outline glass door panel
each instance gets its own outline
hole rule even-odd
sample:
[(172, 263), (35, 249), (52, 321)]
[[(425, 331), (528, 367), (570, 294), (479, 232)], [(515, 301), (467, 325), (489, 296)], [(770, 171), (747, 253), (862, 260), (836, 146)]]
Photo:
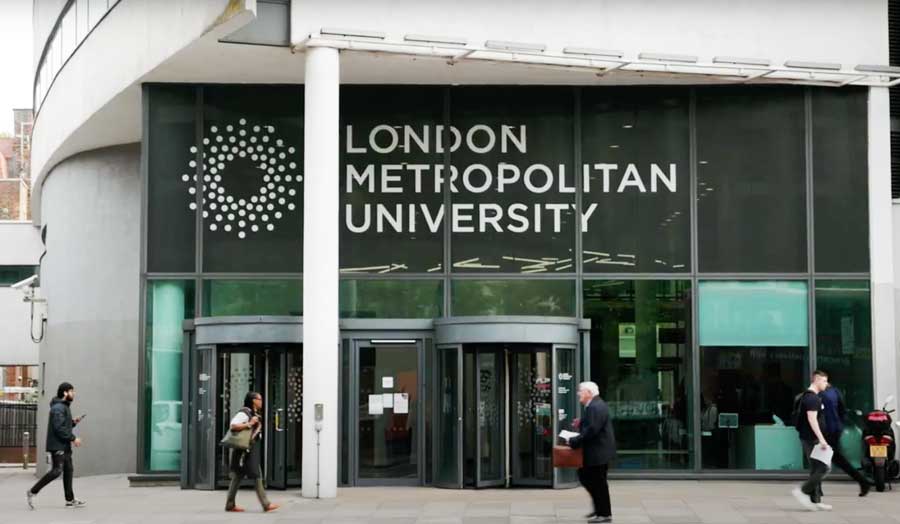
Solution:
[(193, 478), (193, 488), (198, 489), (215, 489), (215, 470), (217, 445), (215, 389), (216, 363), (215, 357), (216, 353), (215, 347), (198, 347), (196, 354), (196, 363), (191, 395), (193, 408), (189, 414), (191, 418), (191, 425), (197, 429), (189, 436), (194, 452), (190, 454), (191, 470)]
[(552, 485), (552, 447), (555, 435), (553, 433), (551, 361), (549, 348), (544, 349), (536, 348), (529, 351), (516, 351), (511, 354), (511, 373), (512, 379), (511, 396), (512, 410), (510, 414), (512, 453), (512, 483), (518, 485)]
[(358, 479), (418, 479), (418, 444), (419, 440), (417, 423), (418, 407), (418, 344), (397, 346), (378, 345), (358, 348), (359, 388), (359, 432)]
[(285, 419), (282, 423), (286, 430), (285, 442), (286, 446), (286, 455), (284, 459), (288, 486), (300, 486), (302, 475), (301, 461), (302, 457), (302, 394), (303, 390), (302, 357), (302, 345), (298, 345), (289, 349), (286, 354), (287, 373)]
[(266, 481), (268, 486), (277, 489), (285, 489), (287, 485), (286, 465), (287, 443), (286, 419), (287, 401), (287, 355), (284, 351), (276, 350), (266, 350), (268, 358), (266, 365), (267, 386), (265, 396), (266, 426)]
[(436, 410), (437, 414), (435, 432), (437, 442), (435, 446), (436, 451), (434, 481), (436, 486), (454, 488), (462, 488), (462, 464), (460, 453), (462, 446), (462, 396), (460, 386), (460, 374), (462, 366), (462, 346), (438, 347), (437, 367)]
[[(218, 380), (219, 390), (217, 411), (216, 438), (216, 444), (221, 439), (230, 426), (231, 418), (242, 408), (246, 394), (251, 391), (262, 392), (266, 404), (265, 371), (265, 353), (261, 351), (253, 351), (249, 349), (222, 351), (219, 356), (218, 369)], [(216, 477), (219, 484), (223, 486), (227, 485), (229, 469), (229, 452), (220, 446), (216, 446)], [(263, 462), (264, 469), (268, 466)], [(264, 438), (268, 437), (266, 430)]]
[(476, 354), (477, 366), (476, 385), (475, 383), (477, 414), (477, 436), (475, 452), (478, 459), (476, 463), (476, 487), (496, 486), (505, 484), (505, 471), (506, 461), (505, 438), (506, 432), (505, 423), (506, 408), (505, 353), (502, 348), (479, 349)]
[[(561, 430), (576, 431), (573, 425), (573, 420), (579, 416), (577, 396), (578, 373), (575, 347), (556, 346), (555, 351), (556, 357), (553, 389), (555, 398), (554, 414), (558, 415), (554, 418), (555, 426), (553, 431), (554, 441)], [(577, 470), (570, 468), (554, 468), (555, 474), (554, 487), (568, 487), (578, 485)]]

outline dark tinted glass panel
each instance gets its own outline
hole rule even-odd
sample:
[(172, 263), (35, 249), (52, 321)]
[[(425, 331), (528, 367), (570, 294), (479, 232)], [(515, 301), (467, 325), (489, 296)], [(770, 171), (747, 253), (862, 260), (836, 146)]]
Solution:
[(808, 291), (806, 282), (779, 281), (773, 282), (699, 282), (699, 328), (700, 356), (702, 467), (714, 469), (803, 470), (803, 455), (791, 415), (794, 396), (808, 386)]
[(873, 372), (871, 330), (870, 282), (863, 280), (841, 281), (817, 280), (815, 286), (817, 367), (829, 372), (829, 381), (843, 392), (845, 402), (849, 409), (858, 409), (866, 412), (873, 408)]
[(279, 315), (302, 316), (303, 300), (301, 280), (264, 280), (210, 280), (204, 282), (203, 308), (205, 316), (262, 315)]
[(597, 280), (584, 282), (584, 317), (591, 319), (591, 380), (598, 383), (601, 395), (606, 399), (615, 423), (617, 444), (620, 451), (617, 467), (626, 469), (643, 468), (653, 469), (690, 468), (693, 462), (692, 400), (691, 388), (692, 378), (690, 281), (623, 281)]
[(456, 316), (505, 315), (529, 315), (570, 317), (575, 315), (575, 282), (571, 280), (456, 280), (451, 282), (451, 315)]
[(571, 272), (573, 268), (575, 214), (573, 208), (575, 193), (573, 166), (573, 111), (572, 90), (567, 88), (521, 87), (466, 87), (452, 90), (451, 123), (458, 135), (450, 138), (453, 144), (459, 141), (459, 148), (451, 153), (452, 164), (458, 173), (452, 198), (453, 208), (446, 214), (453, 225), (452, 250), (453, 271), (534, 273)]
[(147, 257), (147, 271), (152, 272), (195, 272), (195, 242), (196, 156), (190, 149), (195, 146), (196, 121), (195, 88), (180, 86), (153, 86), (149, 91), (148, 135), (147, 140), (148, 170)]
[(433, 318), (442, 316), (443, 290), (443, 281), (439, 280), (341, 280), (340, 285), (340, 313), (342, 318)]
[(443, 88), (411, 87), (346, 86), (341, 88), (341, 242), (340, 265), (343, 273), (430, 272), (442, 271), (443, 230), (441, 185), (436, 183), (436, 170), (443, 170), (440, 135), (443, 122)]
[(0, 288), (14, 284), (34, 275), (37, 274), (38, 266), (0, 266)]
[(584, 272), (690, 272), (689, 94), (687, 90), (672, 90), (629, 88), (625, 90), (584, 89), (582, 99), (582, 148), (584, 187), (583, 216), (587, 218), (587, 230), (583, 234)]
[(204, 244), (203, 269), (207, 272), (300, 272), (302, 268), (303, 180), (302, 90), (297, 87), (259, 87), (229, 86), (204, 88), (203, 188)]
[(194, 281), (147, 281), (146, 316), (145, 374), (144, 395), (145, 402), (144, 413), (144, 455), (145, 467), (150, 471), (178, 471), (181, 465), (182, 385), (183, 320), (194, 317)]
[(805, 165), (804, 160), (804, 102), (801, 88), (712, 88), (698, 90), (697, 102), (698, 192), (698, 233), (700, 270), (706, 272), (801, 272), (807, 269)]
[(867, 272), (869, 268), (867, 103), (867, 90), (845, 89), (836, 90), (823, 88), (812, 91), (813, 137), (815, 257), (815, 271), (820, 272)]

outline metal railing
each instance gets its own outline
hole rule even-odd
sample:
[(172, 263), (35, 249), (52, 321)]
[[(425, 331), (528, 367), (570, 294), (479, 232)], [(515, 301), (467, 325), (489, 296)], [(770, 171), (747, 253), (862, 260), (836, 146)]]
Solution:
[[(35, 437), (37, 426), (37, 405), (32, 403), (14, 402), (0, 402), (0, 447), (27, 447), (34, 447), (36, 441)], [(29, 441), (25, 442), (24, 435), (27, 431)]]
[(68, 60), (80, 46), (90, 33), (104, 18), (111, 9), (117, 5), (120, 0), (68, 0), (58, 17), (45, 43), (35, 74), (33, 94), (33, 106), (36, 117), (44, 100), (56, 77)]

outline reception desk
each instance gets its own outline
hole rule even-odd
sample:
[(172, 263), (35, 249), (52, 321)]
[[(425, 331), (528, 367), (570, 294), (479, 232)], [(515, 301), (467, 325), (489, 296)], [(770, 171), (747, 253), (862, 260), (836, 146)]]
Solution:
[(769, 470), (803, 470), (803, 452), (796, 429), (791, 426), (763, 425), (745, 426), (736, 429), (737, 465), (738, 469)]

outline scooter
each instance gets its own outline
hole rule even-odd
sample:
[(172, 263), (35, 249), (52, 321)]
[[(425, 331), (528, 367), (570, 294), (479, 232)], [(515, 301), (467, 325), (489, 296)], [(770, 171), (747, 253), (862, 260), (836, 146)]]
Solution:
[(894, 400), (892, 395), (886, 399), (884, 404), (880, 410), (874, 410), (865, 415), (862, 434), (863, 444), (862, 464), (869, 472), (874, 481), (876, 491), (883, 492), (887, 483), (900, 474), (900, 463), (895, 459), (896, 447), (896, 441), (891, 414), (896, 411), (887, 409), (888, 404)]

